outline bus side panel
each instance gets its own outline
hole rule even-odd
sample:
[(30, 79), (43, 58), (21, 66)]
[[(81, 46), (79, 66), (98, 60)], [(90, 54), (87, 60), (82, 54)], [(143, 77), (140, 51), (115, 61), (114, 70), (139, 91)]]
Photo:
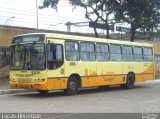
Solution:
[(154, 73), (155, 67), (154, 63), (150, 62), (147, 63), (146, 61), (144, 64), (144, 81), (151, 80), (155, 78)]
[(135, 75), (135, 82), (143, 82), (144, 80), (143, 76), (144, 78), (143, 73), (143, 63), (141, 62), (123, 62), (123, 74), (125, 74), (126, 76), (125, 76), (127, 79), (127, 75), (129, 73), (129, 72), (133, 72)]
[(81, 77), (82, 85), (82, 87), (88, 87), (89, 85), (89, 77)]
[(81, 78), (82, 87), (92, 86), (96, 86), (96, 62), (86, 62), (76, 61), (78, 62), (74, 61), (66, 61), (65, 66), (65, 76), (68, 77), (72, 75), (73, 74), (78, 74)]
[(133, 71), (135, 74), (135, 82), (144, 82), (144, 74), (143, 76), (144, 69), (143, 62), (133, 62)]
[[(79, 63), (81, 64), (81, 69), (82, 69), (80, 74), (83, 76), (87, 76), (88, 78), (88, 82), (89, 86), (88, 84), (89, 88), (91, 86), (96, 86), (97, 85), (96, 82), (96, 77), (97, 73), (96, 68), (96, 62), (83, 62)], [(82, 81), (83, 83), (83, 80)]]
[(108, 72), (107, 76), (110, 76), (110, 79), (111, 85), (118, 84), (124, 84), (124, 80), (123, 76), (122, 72), (123, 74), (122, 69), (122, 62), (110, 62), (107, 67), (108, 68)]
[(97, 77), (96, 84), (100, 86), (101, 85), (110, 85), (110, 81), (109, 77), (106, 76), (109, 75), (113, 74), (114, 73), (110, 70), (112, 69), (108, 69), (110, 68), (108, 67), (110, 63), (111, 62), (97, 62)]
[(49, 80), (48, 78), (47, 85), (47, 89), (49, 90), (62, 89), (66, 89), (67, 87), (67, 83), (68, 79), (66, 78), (50, 78)]

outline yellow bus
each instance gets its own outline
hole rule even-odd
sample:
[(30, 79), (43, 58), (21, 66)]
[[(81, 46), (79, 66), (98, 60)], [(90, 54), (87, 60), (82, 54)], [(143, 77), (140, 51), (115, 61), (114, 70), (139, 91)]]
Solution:
[(134, 87), (135, 82), (143, 82), (154, 79), (154, 75), (153, 48), (153, 44), (131, 42), (89, 37), (50, 33), (34, 33), (30, 34), (25, 34), (14, 37), (12, 42), (11, 51), (10, 81), (9, 82), (10, 88), (20, 88), (38, 90), (41, 94), (45, 94), (51, 90), (64, 90), (68, 95), (72, 95), (77, 94), (79, 88), (92, 87), (97, 87), (115, 85), (119, 85), (126, 88), (130, 89)]

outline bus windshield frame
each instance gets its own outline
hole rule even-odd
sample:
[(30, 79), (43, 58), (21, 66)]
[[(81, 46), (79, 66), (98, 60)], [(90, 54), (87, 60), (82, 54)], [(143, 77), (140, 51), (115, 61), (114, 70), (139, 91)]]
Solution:
[(11, 50), (11, 65), (10, 69), (13, 70), (45, 70), (46, 68), (46, 61), (45, 44), (43, 43), (28, 43), (24, 44), (20, 44), (12, 45)]

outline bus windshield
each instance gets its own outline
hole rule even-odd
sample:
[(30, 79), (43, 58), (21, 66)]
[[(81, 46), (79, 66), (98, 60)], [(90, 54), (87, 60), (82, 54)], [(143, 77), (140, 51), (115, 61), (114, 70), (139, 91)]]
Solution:
[(20, 70), (41, 70), (45, 69), (45, 52), (44, 47), (45, 45), (41, 43), (31, 43), (29, 44), (21, 44), (13, 45), (12, 48), (11, 65), (11, 69)]

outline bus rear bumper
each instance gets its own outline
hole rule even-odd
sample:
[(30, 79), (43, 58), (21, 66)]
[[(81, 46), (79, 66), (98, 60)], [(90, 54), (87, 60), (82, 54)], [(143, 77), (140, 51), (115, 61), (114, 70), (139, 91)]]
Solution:
[(30, 83), (26, 83), (22, 82), (24, 83), (17, 82), (9, 81), (9, 86), (11, 89), (15, 89), (20, 88), (26, 89), (39, 90), (48, 90), (46, 84), (46, 82), (38, 82)]

